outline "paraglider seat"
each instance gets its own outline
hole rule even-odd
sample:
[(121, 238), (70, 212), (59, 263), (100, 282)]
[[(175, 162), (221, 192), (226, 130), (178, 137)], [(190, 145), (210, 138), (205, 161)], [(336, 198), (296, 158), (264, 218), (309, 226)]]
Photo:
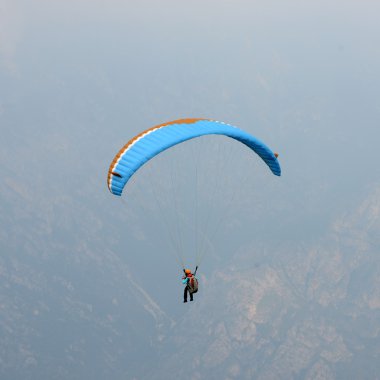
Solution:
[(189, 278), (188, 287), (191, 294), (197, 293), (198, 289), (198, 279), (193, 276)]

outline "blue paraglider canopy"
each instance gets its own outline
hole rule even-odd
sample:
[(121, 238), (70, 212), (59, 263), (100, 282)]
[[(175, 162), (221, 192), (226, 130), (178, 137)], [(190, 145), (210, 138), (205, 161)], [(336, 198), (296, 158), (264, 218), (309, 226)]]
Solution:
[(244, 144), (257, 153), (275, 175), (281, 176), (281, 169), (277, 157), (278, 155), (266, 146), (262, 141), (242, 130), (229, 124), (218, 121), (203, 119), (181, 119), (161, 124), (149, 129), (131, 139), (117, 154), (111, 164), (108, 173), (108, 189), (115, 195), (120, 196), (126, 184), (131, 177), (142, 165), (155, 156), (167, 149), (188, 140), (207, 135), (223, 135), (234, 139)]

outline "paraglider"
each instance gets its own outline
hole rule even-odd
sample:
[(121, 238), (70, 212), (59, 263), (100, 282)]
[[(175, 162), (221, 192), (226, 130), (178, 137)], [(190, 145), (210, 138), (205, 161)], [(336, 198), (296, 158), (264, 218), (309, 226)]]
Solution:
[[(281, 176), (281, 170), (278, 159), (278, 154), (274, 152), (261, 141), (255, 137), (236, 127), (226, 123), (209, 119), (195, 118), (189, 119), (181, 119), (168, 122), (150, 128), (142, 132), (127, 142), (119, 151), (114, 158), (108, 170), (107, 183), (109, 189), (111, 193), (117, 196), (121, 196), (125, 187), (132, 176), (137, 171), (147, 162), (162, 152), (186, 141), (208, 135), (221, 135), (235, 140), (245, 145), (258, 155), (265, 163), (273, 174), (277, 176)], [(183, 280), (186, 285), (184, 292), (184, 302), (187, 302), (187, 296), (188, 292), (190, 296), (190, 301), (193, 301), (193, 294), (197, 292), (198, 288), (198, 282), (195, 276), (196, 270), (193, 276), (190, 270), (186, 270), (182, 262), (182, 267), (185, 273)], [(199, 264), (197, 261), (197, 269)]]
[(184, 269), (184, 275), (182, 278), (182, 283), (186, 285), (184, 289), (184, 301), (182, 302), (186, 303), (187, 301), (187, 296), (189, 293), (190, 297), (190, 301), (193, 301), (193, 294), (198, 292), (198, 281), (196, 277), (195, 277), (198, 267), (196, 267), (196, 269), (193, 274), (190, 269)]

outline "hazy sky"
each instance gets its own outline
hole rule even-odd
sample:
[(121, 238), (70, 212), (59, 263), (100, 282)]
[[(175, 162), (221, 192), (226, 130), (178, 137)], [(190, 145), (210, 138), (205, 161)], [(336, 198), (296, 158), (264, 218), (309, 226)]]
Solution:
[[(289, 236), (299, 236), (296, 218), (304, 217), (302, 234), (309, 235), (317, 227), (326, 228), (334, 212), (340, 213), (378, 181), (377, 156), (380, 114), (379, 75), (380, 53), (378, 15), (380, 4), (374, 1), (265, 1), (6, 1), (0, 2), (0, 33), (1, 74), (0, 104), (4, 163), (10, 158), (4, 146), (19, 139), (42, 154), (48, 144), (45, 156), (30, 162), (30, 181), (47, 180), (46, 174), (57, 170), (70, 178), (74, 161), (78, 167), (72, 180), (75, 189), (81, 181), (79, 175), (86, 173), (94, 185), (91, 190), (102, 198), (106, 190), (102, 181), (113, 155), (134, 134), (157, 123), (181, 117), (208, 117), (233, 123), (259, 137), (280, 154), (283, 176), (272, 192), (282, 194), (273, 198), (273, 209), (281, 209), (289, 225)], [(26, 151), (22, 148), (17, 154), (21, 158)]]
[[(221, 167), (214, 147), (206, 147), (202, 154), (205, 162), (203, 179), (217, 172), (232, 173), (215, 188), (202, 195), (201, 205), (208, 205), (210, 193), (215, 197), (216, 220), (224, 205), (223, 191), (230, 195), (238, 182), (240, 196), (230, 217), (216, 240), (211, 259), (204, 261), (204, 280), (237, 251), (253, 245), (252, 238), (267, 253), (289, 243), (307, 244), (324, 236), (335, 220), (355, 208), (379, 184), (378, 145), (380, 138), (380, 2), (368, 0), (305, 1), (179, 0), (57, 0), (0, 0), (0, 248), (13, 255), (1, 257), (5, 270), (0, 282), (5, 295), (11, 294), (4, 304), (33, 302), (47, 295), (52, 309), (66, 321), (82, 321), (82, 315), (90, 316), (87, 324), (107, 340), (108, 326), (114, 326), (108, 316), (112, 293), (124, 300), (124, 284), (138, 293), (145, 307), (147, 288), (161, 308), (177, 316), (184, 312), (177, 300), (181, 292), (176, 264), (169, 255), (160, 255), (165, 248), (147, 235), (157, 233), (164, 223), (151, 218), (149, 212), (138, 207), (124, 208), (109, 194), (106, 184), (108, 166), (118, 149), (137, 133), (156, 124), (183, 117), (206, 117), (234, 124), (260, 138), (279, 154), (283, 175), (277, 179), (257, 162), (252, 163), (244, 151), (232, 151), (225, 167)], [(171, 178), (166, 165), (175, 154), (175, 150), (142, 172), (141, 184), (152, 182), (167, 189), (162, 177)], [(133, 325), (140, 317), (139, 303), (131, 303), (129, 299), (116, 311)], [(7, 286), (20, 279), (36, 292), (29, 298)], [(162, 281), (165, 292), (155, 292), (154, 274), (173, 273)], [(148, 184), (146, 193), (135, 197), (136, 205), (153, 198)], [(182, 194), (192, 195), (185, 176), (178, 180)], [(179, 151), (184, 167), (193, 152), (190, 148)], [(28, 308), (24, 318), (25, 326), (35, 326)], [(57, 323), (55, 319), (40, 307), (45, 322)], [(9, 335), (17, 356), (19, 340)], [(120, 322), (116, 331), (133, 331)], [(129, 321), (130, 304), (138, 317)], [(9, 306), (3, 313), (10, 316), (13, 309)], [(50, 334), (37, 326), (44, 338)], [(245, 173), (252, 173), (241, 187)], [(250, 266), (258, 265), (254, 254)], [(209, 210), (201, 209), (206, 221)], [(66, 340), (62, 338), (61, 349), (66, 349)], [(163, 200), (170, 204), (170, 196)]]
[[(0, 28), (1, 80), (0, 99), (2, 143), (22, 134), (41, 135), (58, 140), (73, 139), (71, 149), (82, 150), (86, 157), (96, 152), (104, 154), (94, 166), (87, 169), (104, 173), (114, 153), (122, 144), (139, 131), (166, 120), (189, 116), (209, 117), (233, 123), (261, 138), (279, 152), (283, 170), (284, 197), (299, 192), (312, 200), (323, 201), (339, 198), (343, 190), (348, 197), (377, 181), (377, 148), (380, 114), (379, 75), (380, 53), (378, 16), (380, 5), (375, 1), (269, 1), (263, 2), (239, 1), (4, 1), (0, 2)], [(69, 171), (70, 163), (61, 160), (62, 170)]]

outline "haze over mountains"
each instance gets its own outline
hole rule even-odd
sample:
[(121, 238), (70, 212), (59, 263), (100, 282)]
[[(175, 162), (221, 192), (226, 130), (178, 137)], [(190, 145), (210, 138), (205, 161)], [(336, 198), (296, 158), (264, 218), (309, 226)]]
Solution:
[[(217, 6), (211, 1), (125, 4), (121, 2), (46, 2), (2, 1), (0, 25), (0, 375), (1, 379), (176, 379), (184, 376), (193, 379), (375, 379), (379, 377), (380, 333), (380, 187), (377, 151), (380, 138), (379, 51), (378, 5), (368, 2), (304, 3), (293, 1), (287, 5), (221, 1)], [(213, 118), (235, 124), (267, 142), (279, 154), (284, 176), (275, 178), (246, 152), (234, 151), (228, 163), (233, 181), (223, 183), (222, 191), (214, 194), (214, 212), (223, 210), (224, 194), (231, 194), (239, 181), (239, 195), (228, 210), (228, 220), (217, 233), (200, 270), (201, 289), (193, 304), (183, 305), (179, 268), (170, 253), (170, 245), (149, 191), (150, 181), (162, 187), (168, 156), (157, 163), (137, 178), (146, 192), (139, 196), (132, 190), (133, 206), (122, 204), (106, 190), (106, 172), (114, 154), (126, 141), (141, 130), (169, 120), (188, 116)], [(202, 148), (206, 178), (214, 170), (215, 151)], [(209, 205), (211, 190), (201, 195), (201, 205)], [(178, 167), (186, 167), (186, 156), (181, 156)], [(239, 175), (247, 180), (241, 187)]]

